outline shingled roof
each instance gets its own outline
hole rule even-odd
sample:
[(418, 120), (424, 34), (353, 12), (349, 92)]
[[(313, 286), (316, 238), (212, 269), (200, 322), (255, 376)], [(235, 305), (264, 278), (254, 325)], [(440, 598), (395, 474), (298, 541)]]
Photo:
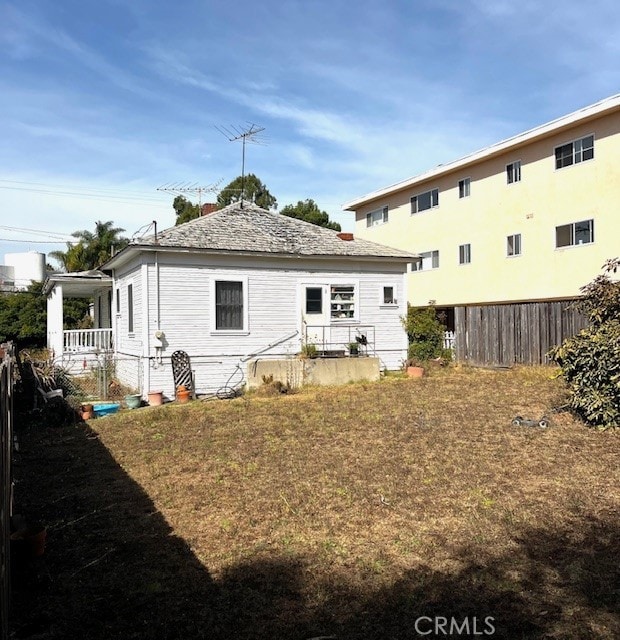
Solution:
[[(334, 256), (368, 258), (391, 258), (401, 260), (414, 260), (416, 255), (362, 239), (341, 239), (338, 232), (260, 208), (252, 203), (244, 202), (243, 207), (238, 203), (234, 203), (218, 211), (165, 230), (154, 235), (143, 238), (127, 246), (122, 253), (138, 247), (165, 249), (200, 249), (208, 251), (305, 256)], [(342, 234), (345, 238), (353, 234)]]

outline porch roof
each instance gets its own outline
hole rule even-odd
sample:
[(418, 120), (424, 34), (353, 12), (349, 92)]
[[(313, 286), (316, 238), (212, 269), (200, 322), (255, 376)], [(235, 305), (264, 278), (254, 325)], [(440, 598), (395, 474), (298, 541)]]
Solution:
[(49, 294), (56, 285), (62, 285), (63, 297), (91, 297), (97, 290), (104, 289), (111, 289), (113, 280), (112, 277), (98, 270), (91, 270), (79, 272), (53, 274), (46, 279), (43, 290), (46, 295)]

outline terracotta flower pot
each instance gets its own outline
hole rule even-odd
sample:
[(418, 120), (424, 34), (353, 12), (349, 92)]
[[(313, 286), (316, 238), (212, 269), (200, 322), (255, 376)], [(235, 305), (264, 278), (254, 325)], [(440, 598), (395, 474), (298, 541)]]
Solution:
[(150, 406), (158, 406), (163, 404), (163, 391), (150, 391), (148, 394), (148, 402)]
[(423, 367), (415, 366), (408, 366), (406, 371), (408, 376), (409, 377), (416, 378), (423, 377), (424, 373), (424, 369)]
[(178, 390), (176, 394), (176, 398), (179, 403), (188, 403), (190, 399), (191, 393), (189, 390)]

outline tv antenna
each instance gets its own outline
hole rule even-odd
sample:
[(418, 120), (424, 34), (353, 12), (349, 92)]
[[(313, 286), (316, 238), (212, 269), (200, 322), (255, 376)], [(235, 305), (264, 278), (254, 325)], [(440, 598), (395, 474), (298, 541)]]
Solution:
[(207, 192), (212, 193), (217, 193), (219, 189), (218, 188), (223, 179), (221, 179), (212, 185), (202, 186), (197, 183), (185, 183), (181, 182), (175, 183), (167, 183), (156, 189), (157, 191), (170, 192), (178, 195), (191, 194), (198, 194), (198, 201), (199, 209), (202, 205), (202, 194)]
[(263, 132), (265, 128), (249, 122), (249, 127), (243, 129), (240, 127), (232, 125), (229, 127), (214, 127), (231, 142), (242, 140), (242, 161), (241, 184), (241, 192), (240, 205), (243, 209), (245, 173), (245, 151), (246, 143), (260, 144), (264, 144), (264, 139), (260, 138), (259, 134)]

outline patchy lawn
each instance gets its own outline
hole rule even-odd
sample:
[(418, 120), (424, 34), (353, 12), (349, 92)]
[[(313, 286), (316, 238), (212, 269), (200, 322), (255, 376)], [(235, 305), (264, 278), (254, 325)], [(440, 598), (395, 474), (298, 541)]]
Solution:
[[(269, 397), (254, 395), (239, 399), (143, 409), (64, 429), (29, 428), (15, 467), (18, 507), (27, 514), (43, 520), (49, 528), (47, 555), (16, 577), (13, 627), (18, 637), (57, 638), (261, 638), (304, 639), (322, 636), (344, 639), (443, 637), (453, 617), (466, 637), (494, 631), (497, 638), (620, 638), (620, 497), (618, 483), (620, 432), (589, 430), (567, 413), (551, 412), (565, 404), (562, 383), (544, 368), (507, 371), (451, 369), (420, 380), (397, 379)], [(516, 415), (552, 418), (548, 430), (510, 426)]]

